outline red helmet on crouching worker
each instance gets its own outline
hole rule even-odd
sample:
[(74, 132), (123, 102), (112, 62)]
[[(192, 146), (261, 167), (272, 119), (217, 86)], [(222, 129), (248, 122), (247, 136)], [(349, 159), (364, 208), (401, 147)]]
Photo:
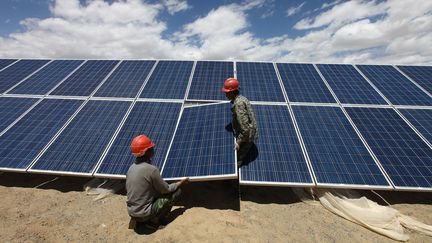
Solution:
[(222, 91), (226, 93), (241, 89), (240, 88), (240, 86), (238, 80), (234, 78), (228, 78), (224, 83), (224, 88), (223, 86)]
[(132, 154), (136, 157), (140, 157), (145, 154), (145, 152), (149, 149), (154, 147), (155, 145), (147, 136), (143, 135), (139, 135), (132, 140), (131, 147)]

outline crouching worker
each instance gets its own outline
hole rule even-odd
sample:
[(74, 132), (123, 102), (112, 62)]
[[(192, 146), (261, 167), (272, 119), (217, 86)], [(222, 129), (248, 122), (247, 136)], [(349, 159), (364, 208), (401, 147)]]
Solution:
[(163, 228), (168, 222), (166, 218), (179, 195), (181, 194), (180, 186), (189, 182), (187, 177), (178, 182), (171, 184), (166, 183), (162, 178), (159, 171), (155, 166), (150, 163), (154, 155), (154, 149), (155, 145), (146, 135), (140, 135), (132, 140), (131, 146), (132, 154), (136, 157), (136, 161), (130, 167), (127, 173), (126, 179), (127, 201), (127, 205), (128, 213), (131, 218), (129, 228), (135, 228), (136, 222), (143, 222), (147, 226), (151, 228), (158, 229)]

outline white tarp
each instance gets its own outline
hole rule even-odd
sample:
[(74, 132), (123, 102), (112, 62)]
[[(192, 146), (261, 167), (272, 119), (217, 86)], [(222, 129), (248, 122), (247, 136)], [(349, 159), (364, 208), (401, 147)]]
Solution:
[(96, 195), (98, 196), (92, 200), (96, 201), (105, 198), (119, 191), (123, 188), (124, 188), (124, 183), (119, 180), (106, 180), (95, 178), (87, 182), (84, 186), (84, 191), (85, 191), (87, 195)]
[[(342, 217), (376, 232), (395, 240), (404, 241), (409, 241), (409, 235), (405, 233), (403, 227), (420, 232), (427, 235), (432, 236), (432, 226), (424, 224), (412, 218), (402, 214), (394, 208), (379, 205), (375, 202), (370, 200), (363, 196), (358, 195), (355, 191), (349, 190), (337, 190), (316, 189), (312, 190), (314, 195), (326, 209)], [(303, 201), (307, 201), (304, 193), (298, 190), (293, 190)]]

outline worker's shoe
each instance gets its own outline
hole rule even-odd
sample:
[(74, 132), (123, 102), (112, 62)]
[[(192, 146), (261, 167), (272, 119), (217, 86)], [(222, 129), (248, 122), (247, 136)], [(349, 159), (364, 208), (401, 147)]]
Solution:
[(134, 218), (131, 218), (129, 224), (128, 229), (135, 229), (137, 222)]
[(145, 227), (150, 229), (153, 230), (160, 230), (166, 227), (164, 226), (166, 225), (159, 224), (161, 223), (157, 223), (150, 221), (143, 223)]

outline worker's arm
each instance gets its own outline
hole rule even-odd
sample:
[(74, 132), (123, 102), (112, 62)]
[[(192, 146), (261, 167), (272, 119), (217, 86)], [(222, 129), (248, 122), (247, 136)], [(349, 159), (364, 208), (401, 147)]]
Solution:
[(240, 102), (235, 106), (234, 111), (235, 113), (240, 127), (240, 131), (238, 131), (237, 141), (238, 145), (244, 142), (249, 138), (250, 127), (249, 126), (249, 120), (248, 113), (246, 108), (246, 104), (244, 102)]
[(175, 183), (169, 184), (163, 180), (158, 170), (154, 170), (152, 174), (152, 182), (153, 186), (159, 193), (164, 194), (170, 193), (176, 191), (181, 184), (181, 182), (177, 182)]

